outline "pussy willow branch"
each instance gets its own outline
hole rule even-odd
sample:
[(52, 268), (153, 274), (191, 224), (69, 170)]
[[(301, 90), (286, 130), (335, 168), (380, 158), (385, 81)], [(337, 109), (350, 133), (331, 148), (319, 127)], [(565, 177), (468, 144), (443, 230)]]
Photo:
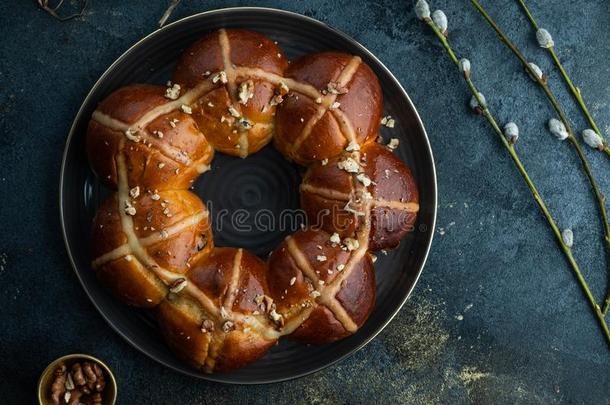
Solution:
[[(610, 148), (608, 145), (594, 119), (590, 113), (582, 97), (580, 90), (572, 82), (559, 59), (555, 51), (554, 46), (546, 48), (563, 78), (592, 128), (600, 137), (603, 141), (605, 153), (610, 156)], [(534, 17), (523, 0), (517, 0), (533, 28), (538, 32), (539, 26)], [(604, 315), (607, 315), (610, 308), (610, 277), (609, 277), (606, 295), (603, 305), (602, 311)]]
[[(540, 193), (528, 174), (517, 153), (513, 144), (508, 142), (492, 114), (489, 110), (485, 101), (482, 99), (478, 90), (469, 76), (462, 74), (463, 77), (470, 91), (477, 101), (481, 112), (499, 138), (530, 190), (537, 204), (541, 210), (553, 233), (563, 253), (586, 297), (598, 322), (608, 344), (610, 347), (610, 331), (599, 306), (582, 274), (569, 246), (564, 241), (560, 230), (547, 207)], [(424, 22), (431, 28), (447, 52), (450, 58), (456, 66), (459, 66), (459, 61), (451, 47), (446, 37), (442, 34), (433, 21), (429, 18), (424, 18)]]
[[(610, 256), (610, 226), (605, 204), (605, 197), (601, 191), (594, 177), (589, 163), (583, 152), (567, 118), (560, 106), (554, 94), (550, 89), (544, 78), (540, 78), (529, 64), (527, 60), (519, 50), (509, 39), (485, 10), (477, 0), (471, 0), (472, 4), (494, 30), (500, 39), (513, 53), (520, 61), (524, 67), (536, 81), (542, 89), (550, 103), (560, 118), (566, 128), (569, 135), (567, 139), (573, 147), (578, 156), (592, 189), (596, 199), (600, 214), (600, 218), (604, 232), (604, 244), (607, 255)], [(607, 292), (603, 310), (607, 314), (610, 301), (610, 297)]]
[[(610, 156), (610, 148), (603, 135), (589, 111), (583, 99), (579, 88), (574, 85), (559, 59), (555, 51), (554, 46), (550, 46), (552, 47), (546, 48), (552, 58), (554, 63), (559, 70), (566, 84), (569, 88), (590, 125), (595, 132), (599, 135), (603, 142), (604, 147), (603, 151)], [(534, 30), (538, 31), (539, 27), (535, 19), (523, 0), (517, 0), (531, 24)]]

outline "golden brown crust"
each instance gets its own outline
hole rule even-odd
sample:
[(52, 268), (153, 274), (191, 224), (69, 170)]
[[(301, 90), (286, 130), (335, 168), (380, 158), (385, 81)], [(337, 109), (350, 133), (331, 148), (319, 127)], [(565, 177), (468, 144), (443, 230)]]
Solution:
[[(307, 164), (336, 156), (344, 150), (350, 142), (362, 144), (373, 140), (378, 129), (383, 107), (383, 97), (378, 79), (369, 67), (358, 60), (355, 64), (353, 55), (335, 52), (325, 52), (305, 56), (292, 63), (286, 71), (286, 76), (311, 85), (320, 92), (321, 97), (316, 100), (293, 89), (288, 97), (279, 107), (276, 119), (276, 133), (273, 144), (287, 157), (300, 164)], [(345, 83), (340, 83), (345, 75)]]
[[(103, 203), (94, 219), (92, 241), (93, 266), (99, 278), (118, 296), (131, 305), (142, 307), (152, 307), (158, 305), (167, 292), (166, 286), (150, 267), (152, 262), (157, 266), (171, 273), (181, 274), (187, 271), (192, 261), (209, 253), (213, 246), (213, 241), (206, 208), (196, 196), (187, 191), (163, 191), (155, 194), (146, 192), (136, 198), (131, 198), (129, 203), (135, 210), (134, 215), (129, 215), (133, 225), (123, 225), (119, 210), (125, 209), (125, 204), (118, 201), (118, 194), (113, 194)], [(130, 227), (136, 237), (136, 241), (130, 241), (125, 226)]]
[[(328, 232), (337, 232), (342, 238), (352, 236), (362, 222), (363, 214), (360, 202), (366, 201), (367, 197), (363, 197), (362, 190), (368, 191), (372, 200), (371, 217), (372, 223), (369, 241), (371, 250), (382, 250), (396, 247), (405, 234), (413, 230), (418, 208), (418, 191), (417, 186), (409, 168), (388, 149), (376, 143), (368, 143), (361, 148), (359, 159), (357, 154), (343, 154), (330, 160), (327, 165), (317, 164), (311, 165), (304, 177), (301, 187), (301, 205), (307, 214), (311, 226), (320, 226)], [(338, 167), (339, 162), (344, 161), (349, 156), (360, 163), (360, 173), (351, 173)], [(372, 182), (367, 187), (362, 183), (368, 180)], [(359, 181), (358, 174), (365, 175)]]
[[(195, 88), (204, 81), (210, 81), (215, 88), (198, 98), (192, 105), (194, 119), (216, 150), (232, 155), (244, 157), (259, 150), (270, 141), (273, 133), (275, 108), (271, 103), (276, 87), (265, 80), (242, 71), (241, 68), (254, 69), (281, 76), (288, 63), (279, 47), (267, 37), (255, 32), (231, 29), (216, 31), (205, 36), (189, 47), (181, 56), (173, 76), (174, 81), (187, 89)], [(218, 76), (221, 71), (224, 78)]]
[(191, 364), (206, 371), (225, 371), (243, 366), (261, 357), (276, 341), (275, 337), (266, 335), (273, 328), (266, 320), (266, 314), (257, 314), (256, 297), (267, 295), (266, 274), (266, 263), (247, 251), (233, 248), (215, 248), (212, 252), (193, 265), (186, 278), (189, 284), (204, 294), (220, 310), (219, 315), (206, 310), (204, 305), (183, 292), (172, 294), (158, 306), (157, 317), (162, 332), (168, 343), (177, 354)]
[(162, 106), (170, 100), (164, 97), (166, 88), (162, 86), (146, 85), (130, 85), (117, 90), (100, 103), (96, 112), (90, 121), (87, 133), (87, 153), (92, 169), (105, 184), (114, 189), (118, 186), (116, 161), (122, 144), (128, 172), (128, 183), (132, 186), (138, 185), (143, 188), (163, 190), (188, 188), (199, 174), (206, 170), (213, 157), (213, 151), (207, 140), (199, 130), (191, 116), (177, 110), (161, 115), (141, 128), (130, 130), (134, 137), (128, 138), (125, 132), (131, 126), (137, 126), (139, 120), (156, 107)]
[[(288, 325), (296, 321), (297, 327), (287, 336), (305, 343), (317, 344), (328, 343), (345, 337), (353, 333), (365, 322), (373, 308), (375, 300), (375, 286), (374, 269), (369, 255), (365, 254), (359, 258), (339, 244), (335, 244), (330, 241), (330, 234), (320, 230), (306, 229), (295, 233), (280, 245), (269, 258), (269, 273), (268, 280), (270, 292), (276, 303), (278, 312), (283, 315), (285, 324)], [(309, 314), (303, 319), (304, 311)], [(336, 286), (338, 291), (333, 292)]]

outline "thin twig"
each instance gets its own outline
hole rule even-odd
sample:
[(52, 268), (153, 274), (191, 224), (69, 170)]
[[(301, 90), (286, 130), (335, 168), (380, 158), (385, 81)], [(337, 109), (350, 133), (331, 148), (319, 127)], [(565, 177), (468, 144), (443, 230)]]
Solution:
[[(481, 112), (499, 138), (527, 185), (550, 227), (563, 253), (586, 297), (596, 317), (608, 344), (610, 347), (610, 331), (604, 317), (601, 312), (600, 308), (595, 299), (583, 276), (570, 248), (564, 241), (560, 230), (553, 218), (537, 188), (529, 176), (516, 151), (514, 145), (507, 140), (492, 114), (489, 110), (485, 101), (481, 98), (480, 93), (474, 84), (469, 75), (462, 74), (463, 77), (470, 91), (477, 101)], [(459, 67), (459, 62), (447, 39), (439, 30), (431, 19), (428, 18), (423, 20), (433, 31), (447, 52), (451, 60)]]
[[(525, 68), (541, 87), (550, 103), (560, 118), (566, 128), (569, 135), (568, 140), (575, 150), (591, 186), (596, 199), (600, 214), (600, 218), (604, 232), (604, 245), (607, 255), (607, 260), (610, 255), (610, 225), (608, 221), (608, 216), (605, 204), (605, 196), (601, 191), (593, 174), (589, 163), (576, 137), (566, 116), (544, 78), (539, 78), (534, 71), (524, 56), (508, 38), (477, 0), (471, 0), (472, 4), (494, 30), (500, 39), (513, 53), (520, 61)], [(607, 293), (603, 308), (604, 314), (606, 314), (610, 305), (610, 297)], [(607, 261), (610, 270), (610, 262)]]
[[(583, 99), (579, 88), (574, 85), (559, 59), (555, 51), (554, 45), (550, 47), (546, 48), (563, 78), (577, 102), (590, 125), (595, 132), (599, 135), (603, 142), (603, 151), (610, 156), (610, 148), (608, 145), (594, 119), (590, 113)], [(540, 29), (535, 19), (523, 0), (517, 0), (533, 28), (537, 31)], [(606, 294), (602, 311), (604, 315), (607, 315), (610, 308), (610, 275), (608, 278), (608, 285), (606, 289)]]
[(162, 16), (158, 23), (159, 27), (163, 27), (173, 12), (175, 8), (179, 5), (180, 1), (181, 0), (171, 0), (169, 7), (166, 10)]
[(59, 8), (63, 5), (64, 0), (60, 0), (58, 4), (53, 7), (49, 5), (49, 0), (37, 0), (38, 6), (56, 19), (63, 22), (69, 20), (79, 17), (83, 15), (88, 3), (88, 0), (82, 0), (81, 3), (80, 11), (67, 16), (60, 16), (58, 13)]
[[(555, 46), (546, 48), (562, 76), (566, 84), (569, 88), (572, 94), (576, 100), (592, 129), (599, 135), (603, 142), (604, 147), (603, 150), (606, 154), (610, 156), (610, 148), (603, 135), (589, 111), (582, 97), (580, 89), (574, 85), (559, 59), (555, 51)], [(517, 0), (533, 28), (538, 31), (539, 27), (535, 19), (523, 0)]]

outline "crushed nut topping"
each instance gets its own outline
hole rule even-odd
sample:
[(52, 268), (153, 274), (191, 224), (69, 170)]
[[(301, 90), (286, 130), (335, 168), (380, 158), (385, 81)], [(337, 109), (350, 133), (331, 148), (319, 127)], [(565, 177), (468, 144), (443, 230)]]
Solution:
[(322, 99), (323, 98), (319, 97), (314, 100), (316, 102), (314, 103), (320, 104), (322, 103)]
[(293, 286), (296, 282), (296, 277), (292, 277), (290, 280), (289, 284), (291, 285), (289, 286)]
[(162, 163), (162, 162), (158, 164), (158, 168), (161, 169), (164, 167), (165, 167), (165, 163)]
[(360, 166), (358, 162), (352, 158), (348, 157), (342, 160), (341, 160), (337, 163), (337, 167), (350, 173), (358, 173), (360, 170)]
[(275, 106), (280, 104), (284, 101), (284, 97), (280, 94), (277, 94), (273, 96), (269, 103), (270, 106)]
[(202, 323), (200, 328), (202, 333), (214, 332), (214, 324), (211, 320), (207, 319), (204, 319)]
[(164, 133), (161, 131), (157, 130), (153, 132), (157, 137), (161, 139), (162, 137), (163, 139)]
[(335, 232), (330, 237), (330, 239), (329, 239), (332, 244), (339, 244), (341, 242), (339, 234)]
[(380, 124), (389, 128), (394, 128), (395, 124), (395, 121), (391, 116), (387, 115), (389, 116), (384, 116), (381, 120)]
[(342, 94), (346, 94), (349, 90), (345, 87), (340, 87), (338, 83), (334, 82), (329, 82), (327, 85), (327, 89), (326, 89), (328, 93), (337, 95)]
[(238, 94), (240, 103), (245, 105), (246, 103), (247, 105), (248, 100), (253, 98), (254, 96), (254, 83), (251, 79), (241, 83), (239, 87), (239, 92)]
[(192, 108), (190, 106), (182, 104), (180, 108), (181, 108), (182, 112), (186, 113), (187, 114), (192, 114)]
[(343, 264), (339, 264), (337, 267), (337, 271), (342, 271), (345, 267), (345, 265)]
[(372, 184), (372, 180), (367, 176), (363, 173), (360, 173), (356, 175), (357, 180), (362, 183), (365, 187), (367, 187)]
[(360, 145), (355, 141), (351, 141), (345, 149), (347, 152), (358, 151), (360, 150)]
[(284, 319), (282, 315), (277, 313), (274, 307), (270, 312), (269, 315), (269, 317), (276, 325), (281, 327), (284, 326)]
[(155, 193), (151, 195), (151, 199), (155, 201), (158, 201), (160, 199), (160, 195), (159, 194), (155, 192)]
[(225, 306), (221, 306), (220, 309), (220, 314), (221, 318), (226, 319), (230, 318), (229, 317), (229, 315), (227, 311), (224, 307)]
[(340, 102), (334, 101), (336, 102), (333, 102), (329, 108), (329, 109), (333, 110), (334, 109), (338, 109), (340, 106), (341, 105)]
[(212, 82), (215, 83), (219, 82), (219, 81), (224, 84), (226, 84), (228, 81), (227, 76), (225, 71), (221, 71), (212, 77)]
[(314, 298), (316, 298), (320, 296), (322, 294), (318, 291), (316, 290), (312, 290), (314, 291), (311, 291), (309, 295)]
[(179, 278), (174, 281), (171, 286), (169, 290), (173, 293), (177, 293), (184, 289), (187, 285), (187, 280), (184, 278)]
[(238, 110), (233, 106), (229, 106), (228, 109), (229, 112), (231, 116), (236, 117), (234, 118), (239, 118), (240, 116), (240, 114)]
[(394, 150), (398, 148), (400, 142), (399, 139), (395, 138), (392, 138), (388, 144), (386, 145), (388, 149), (393, 151)]
[(328, 258), (324, 255), (319, 255), (316, 257), (317, 261), (321, 262), (325, 262), (327, 259)]
[(125, 258), (126, 261), (131, 262), (132, 260), (132, 256), (130, 255), (126, 255)]
[(347, 249), (349, 251), (353, 251), (359, 248), (359, 241), (355, 239), (351, 238), (345, 238), (343, 241), (343, 243)]
[(264, 295), (257, 295), (253, 298), (255, 302), (263, 312), (268, 312), (275, 308), (272, 298), (268, 296), (263, 294)]
[(124, 204), (125, 206), (125, 212), (127, 215), (134, 216), (136, 213), (136, 209), (131, 203), (129, 200), (125, 200)]
[(181, 88), (182, 87), (178, 84), (173, 84), (173, 86), (167, 88), (165, 93), (165, 97), (169, 99), (174, 100), (178, 99), (180, 94)]
[(169, 236), (169, 234), (167, 230), (163, 229), (160, 232), (160, 236), (164, 239), (168, 238)]
[(137, 198), (140, 194), (140, 190), (139, 186), (137, 186), (130, 189), (129, 193), (132, 198)]
[(235, 328), (235, 324), (231, 321), (227, 321), (223, 323), (222, 328), (223, 332), (227, 333), (233, 331)]
[(329, 160), (327, 159), (329, 158), (326, 158), (321, 161), (321, 165), (323, 166), (327, 165)]

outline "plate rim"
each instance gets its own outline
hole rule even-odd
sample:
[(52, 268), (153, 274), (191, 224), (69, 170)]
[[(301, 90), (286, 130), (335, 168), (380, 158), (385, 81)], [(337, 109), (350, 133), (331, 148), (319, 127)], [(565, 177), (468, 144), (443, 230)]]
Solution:
[[(340, 30), (314, 18), (296, 12), (275, 8), (251, 6), (237, 6), (210, 10), (193, 14), (177, 20), (153, 31), (138, 40), (124, 51), (109, 65), (95, 82), (83, 100), (72, 122), (64, 146), (60, 170), (59, 193), (59, 209), (61, 229), (65, 247), (72, 269), (89, 299), (97, 311), (111, 328), (134, 348), (156, 362), (178, 373), (203, 380), (220, 383), (235, 385), (254, 385), (276, 383), (298, 379), (318, 372), (338, 363), (350, 357), (360, 350), (378, 336), (396, 316), (410, 297), (417, 284), (427, 262), (434, 238), (437, 215), (438, 187), (434, 155), (426, 129), (415, 105), (400, 82), (381, 60), (354, 38)], [(69, 148), (75, 135), (75, 129), (84, 112), (84, 108), (91, 100), (93, 93), (105, 80), (110, 71), (122, 62), (127, 56), (144, 42), (148, 41), (173, 26), (186, 23), (191, 20), (221, 14), (240, 12), (244, 11), (273, 13), (279, 16), (283, 15), (303, 20), (309, 23), (321, 26), (355, 45), (361, 53), (365, 54), (379, 66), (396, 85), (403, 98), (407, 100), (415, 115), (417, 125), (422, 132), (425, 145), (430, 156), (432, 187), (432, 219), (429, 230), (430, 235), (427, 241), (422, 261), (418, 268), (412, 284), (403, 298), (385, 321), (368, 337), (346, 353), (321, 365), (295, 375), (251, 381), (234, 381), (229, 378), (223, 378), (224, 374), (206, 374), (187, 371), (176, 367), (158, 358), (146, 349), (141, 347), (120, 330), (102, 310), (94, 299), (77, 269), (77, 265), (70, 248), (65, 222), (64, 203), (64, 178), (66, 162)]]

